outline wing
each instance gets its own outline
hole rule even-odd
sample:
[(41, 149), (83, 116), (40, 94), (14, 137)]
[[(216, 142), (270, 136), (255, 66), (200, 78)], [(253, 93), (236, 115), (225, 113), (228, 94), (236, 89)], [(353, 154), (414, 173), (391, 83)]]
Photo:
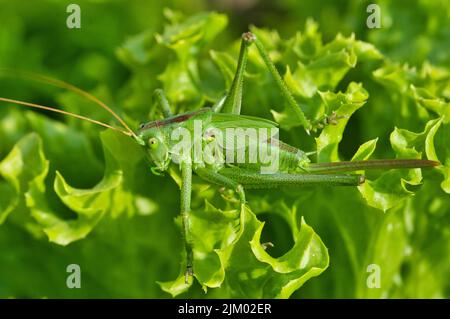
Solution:
[(251, 128), (275, 128), (279, 126), (276, 122), (262, 118), (250, 116), (224, 113), (213, 113), (211, 118), (210, 125), (214, 127), (219, 129), (234, 128), (244, 128), (242, 129)]

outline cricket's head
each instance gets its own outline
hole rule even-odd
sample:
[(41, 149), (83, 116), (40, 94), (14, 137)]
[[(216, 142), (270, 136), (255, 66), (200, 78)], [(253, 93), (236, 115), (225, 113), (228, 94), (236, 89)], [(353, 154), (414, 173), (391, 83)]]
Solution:
[(157, 125), (151, 126), (154, 122), (151, 122), (147, 124), (141, 124), (140, 128), (135, 136), (137, 136), (136, 140), (140, 145), (144, 147), (147, 155), (149, 159), (154, 166), (151, 170), (155, 173), (162, 172), (167, 170), (170, 163), (169, 148), (166, 138), (161, 129)]

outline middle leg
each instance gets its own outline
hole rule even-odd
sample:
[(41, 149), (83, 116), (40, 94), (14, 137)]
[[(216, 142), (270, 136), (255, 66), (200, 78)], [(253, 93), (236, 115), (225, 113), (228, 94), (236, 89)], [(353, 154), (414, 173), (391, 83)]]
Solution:
[(238, 194), (241, 204), (246, 203), (244, 189), (242, 185), (230, 178), (222, 175), (212, 170), (205, 168), (199, 168), (195, 171), (198, 176), (205, 180), (214, 184), (221, 185), (233, 190)]
[(269, 71), (274, 79), (277, 86), (288, 103), (288, 107), (296, 114), (301, 125), (305, 128), (308, 133), (312, 128), (311, 124), (296, 101), (270, 58), (268, 53), (262, 43), (252, 32), (247, 32), (242, 35), (241, 45), (236, 72), (230, 89), (221, 108), (223, 107), (223, 112), (235, 114), (240, 114), (241, 110), (243, 85), (244, 76), (247, 60), (249, 46), (254, 42), (260, 55)]
[(162, 89), (156, 89), (153, 94), (154, 101), (161, 110), (165, 118), (173, 116), (172, 112), (171, 111), (169, 103)]

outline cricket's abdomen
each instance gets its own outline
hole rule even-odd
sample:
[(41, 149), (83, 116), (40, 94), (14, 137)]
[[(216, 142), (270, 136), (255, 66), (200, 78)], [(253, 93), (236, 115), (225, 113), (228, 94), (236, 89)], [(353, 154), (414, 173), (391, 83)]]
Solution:
[(310, 161), (305, 152), (304, 152), (297, 148), (283, 142), (279, 141), (274, 141), (278, 145), (280, 157), (280, 171), (287, 172), (295, 173), (300, 171), (305, 172), (305, 167)]
[(304, 167), (304, 164), (309, 162), (309, 160), (306, 156), (304, 152), (300, 151), (298, 152), (300, 153), (293, 153), (282, 150), (280, 150), (280, 171), (294, 173), (300, 171), (305, 171), (303, 165)]
[(264, 170), (267, 174), (280, 172), (287, 173), (306, 173), (306, 166), (310, 161), (304, 152), (296, 148), (272, 138), (264, 142), (257, 144), (257, 148), (255, 145), (245, 145), (245, 149), (240, 145), (241, 148), (237, 150), (231, 159), (224, 154), (228, 161), (226, 161), (227, 166), (235, 166), (249, 170), (263, 172)]

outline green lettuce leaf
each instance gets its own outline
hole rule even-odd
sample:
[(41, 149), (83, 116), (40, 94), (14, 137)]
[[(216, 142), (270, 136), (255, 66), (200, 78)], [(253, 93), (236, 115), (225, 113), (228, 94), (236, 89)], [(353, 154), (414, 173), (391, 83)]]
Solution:
[(21, 139), (14, 147), (11, 151), (0, 163), (0, 175), (3, 179), (0, 184), (2, 189), (1, 197), (0, 216), (0, 224), (4, 222), (8, 216), (20, 203), (25, 201), (24, 195), (28, 190), (30, 186), (34, 181), (39, 179), (42, 174), (48, 170), (48, 162), (45, 157), (42, 150), (42, 140), (34, 133), (30, 133)]
[[(229, 297), (238, 298), (287, 298), (311, 278), (319, 275), (328, 267), (329, 259), (327, 249), (319, 237), (303, 219), (298, 227), (299, 231), (293, 234), (295, 243), (289, 251), (279, 258), (274, 258), (267, 253), (261, 243), (261, 234), (263, 230), (264, 224), (258, 220), (248, 206), (241, 206), (240, 216), (230, 218), (230, 213), (224, 214), (207, 203), (207, 208), (200, 216), (198, 212), (193, 215), (191, 230), (195, 242), (194, 251), (194, 269), (195, 277), (207, 292), (206, 288), (214, 288), (225, 291)], [(185, 291), (193, 283), (185, 284), (184, 273), (185, 265), (182, 264), (180, 274), (175, 281), (160, 283), (163, 290), (175, 296)], [(198, 220), (201, 215), (203, 220)]]

